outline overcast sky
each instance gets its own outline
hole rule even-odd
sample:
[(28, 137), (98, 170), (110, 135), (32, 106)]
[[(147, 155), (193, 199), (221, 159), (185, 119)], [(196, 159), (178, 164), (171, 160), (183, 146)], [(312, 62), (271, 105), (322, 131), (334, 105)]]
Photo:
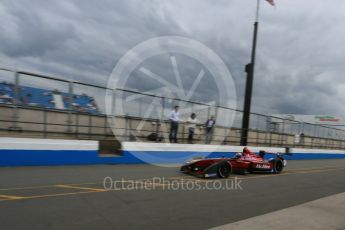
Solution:
[[(1, 0), (0, 5), (0, 65), (69, 78), (80, 81), (106, 85), (107, 80), (117, 62), (127, 51), (145, 40), (159, 36), (173, 35), (182, 36), (199, 41), (217, 53), (227, 66), (233, 77), (236, 87), (238, 109), (242, 109), (245, 80), (244, 66), (249, 62), (256, 5), (256, 0), (88, 0), (53, 0)], [(254, 86), (252, 111), (262, 113), (328, 114), (341, 115), (345, 113), (345, 79), (343, 75), (345, 71), (345, 0), (276, 0), (276, 8), (261, 0), (261, 6), (256, 68)], [(212, 94), (213, 86), (208, 87), (200, 85), (199, 94)], [(184, 76), (196, 76), (191, 65), (182, 71)], [(150, 60), (151, 66), (164, 66), (168, 75), (171, 70), (154, 60)], [(129, 87), (141, 90), (140, 86), (133, 81)], [(187, 85), (189, 78), (185, 77)]]

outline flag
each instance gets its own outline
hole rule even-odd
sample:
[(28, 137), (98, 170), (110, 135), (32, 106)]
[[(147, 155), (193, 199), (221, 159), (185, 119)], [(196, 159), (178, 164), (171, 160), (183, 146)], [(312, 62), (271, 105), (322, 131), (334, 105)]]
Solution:
[(275, 4), (274, 0), (266, 0), (267, 2), (273, 6), (275, 6)]

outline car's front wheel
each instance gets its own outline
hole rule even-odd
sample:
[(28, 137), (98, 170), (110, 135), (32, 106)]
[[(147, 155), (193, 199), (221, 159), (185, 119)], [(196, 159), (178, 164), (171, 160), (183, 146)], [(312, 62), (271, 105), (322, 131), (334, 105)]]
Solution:
[(275, 160), (273, 163), (274, 174), (275, 173), (281, 173), (283, 171), (284, 165), (283, 161), (281, 160)]

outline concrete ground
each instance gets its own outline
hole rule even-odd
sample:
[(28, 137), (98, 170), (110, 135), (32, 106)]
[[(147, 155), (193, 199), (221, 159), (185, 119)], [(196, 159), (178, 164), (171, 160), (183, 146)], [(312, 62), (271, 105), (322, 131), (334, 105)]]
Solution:
[[(345, 160), (315, 160), (313, 161), (289, 161), (287, 167), (283, 173), (278, 175), (268, 174), (255, 174), (243, 176), (235, 175), (227, 179), (219, 180), (202, 180), (189, 176), (180, 174), (177, 167), (161, 167), (146, 165), (106, 165), (82, 166), (38, 167), (0, 168), (0, 229), (75, 229), (207, 229), (232, 223), (298, 205), (332, 195), (345, 192)], [(335, 209), (328, 207), (328, 213), (338, 215)], [(312, 219), (307, 215), (300, 215), (305, 219)], [(107, 176), (105, 187), (102, 182)], [(291, 222), (292, 226), (298, 222)]]
[(229, 224), (213, 228), (211, 230), (245, 230), (249, 229), (266, 230), (283, 230), (287, 229), (306, 230), (335, 230), (344, 229), (345, 223), (345, 193), (341, 193), (302, 204), (270, 213)]

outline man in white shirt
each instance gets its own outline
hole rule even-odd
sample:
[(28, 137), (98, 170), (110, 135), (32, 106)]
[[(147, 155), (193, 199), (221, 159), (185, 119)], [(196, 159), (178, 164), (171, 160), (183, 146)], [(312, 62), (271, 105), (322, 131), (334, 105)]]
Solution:
[(178, 113), (179, 106), (175, 106), (173, 111), (171, 112), (170, 119), (171, 126), (170, 127), (170, 132), (169, 139), (170, 143), (177, 143), (178, 123), (179, 125), (179, 111)]

